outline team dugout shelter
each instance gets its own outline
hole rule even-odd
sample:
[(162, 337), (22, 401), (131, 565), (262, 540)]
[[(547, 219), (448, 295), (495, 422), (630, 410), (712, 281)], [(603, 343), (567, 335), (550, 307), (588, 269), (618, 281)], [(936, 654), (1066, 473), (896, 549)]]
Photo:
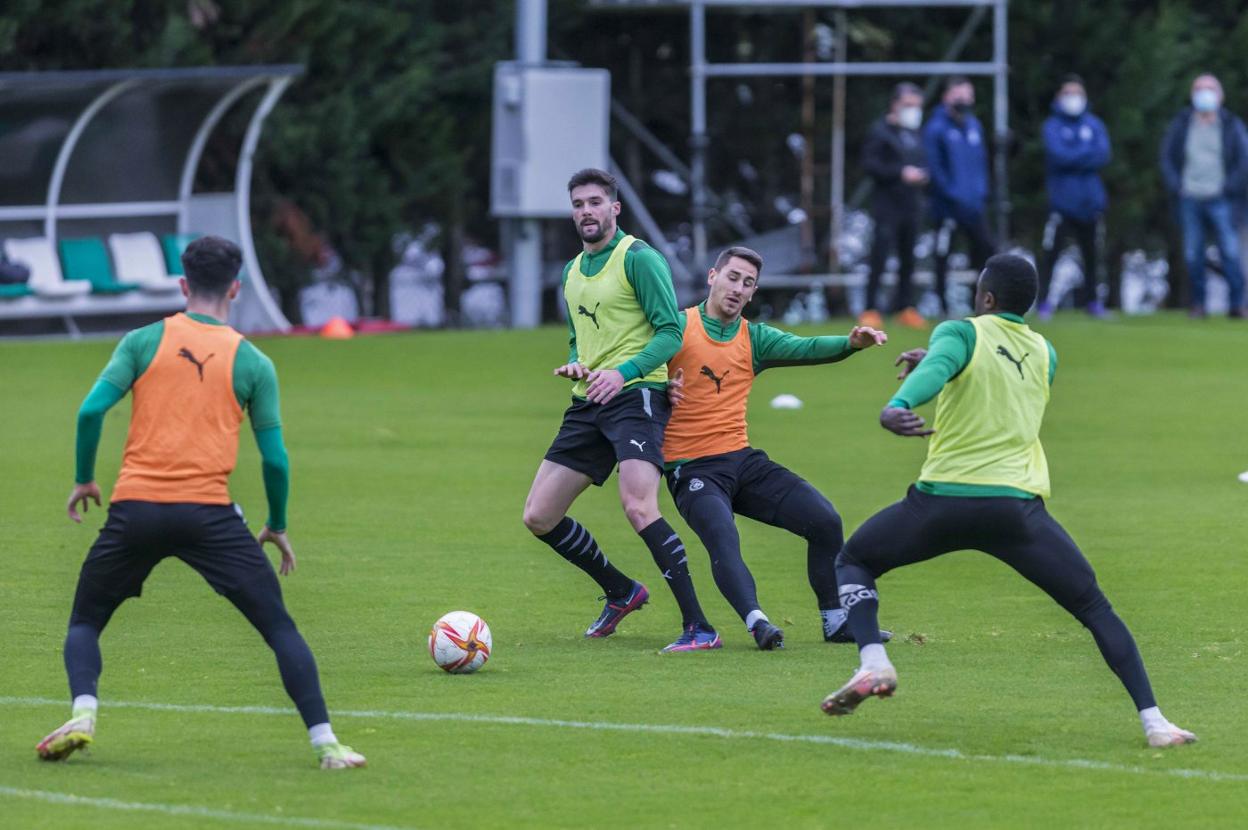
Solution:
[(5, 260), (30, 269), (26, 281), (0, 281), (0, 333), (62, 331), (77, 337), (83, 330), (111, 330), (167, 315), (185, 305), (178, 283), (181, 253), (195, 237), (214, 233), (238, 243), (243, 255), (243, 289), (231, 313), (231, 324), (243, 331), (286, 331), (290, 326), (271, 294), (258, 261), (252, 236), (250, 203), (252, 162), (266, 119), (288, 86), (304, 71), (296, 65), (0, 73), (0, 237)]

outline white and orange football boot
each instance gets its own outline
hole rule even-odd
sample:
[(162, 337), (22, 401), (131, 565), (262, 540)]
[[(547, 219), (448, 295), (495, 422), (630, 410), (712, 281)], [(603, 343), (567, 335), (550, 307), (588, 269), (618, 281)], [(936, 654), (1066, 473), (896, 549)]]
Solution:
[(898, 680), (895, 667), (889, 666), (885, 668), (867, 669), (859, 669), (843, 687), (826, 697), (821, 706), (822, 710), (829, 715), (851, 715), (859, 704), (868, 698), (873, 696), (882, 698), (891, 697), (897, 688)]

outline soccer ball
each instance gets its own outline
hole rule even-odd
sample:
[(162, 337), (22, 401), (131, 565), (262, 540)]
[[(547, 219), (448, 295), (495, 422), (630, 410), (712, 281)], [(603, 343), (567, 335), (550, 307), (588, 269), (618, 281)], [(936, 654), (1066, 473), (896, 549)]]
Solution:
[(489, 658), (492, 646), (492, 636), (488, 625), (478, 615), (465, 611), (452, 611), (439, 618), (433, 627), (428, 640), (430, 654), (437, 666), (450, 673), (472, 673), (479, 669)]

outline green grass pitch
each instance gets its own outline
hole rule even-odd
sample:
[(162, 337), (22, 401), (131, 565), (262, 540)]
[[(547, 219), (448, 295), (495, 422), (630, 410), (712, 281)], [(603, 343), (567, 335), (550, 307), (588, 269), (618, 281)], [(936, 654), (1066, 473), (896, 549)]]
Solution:
[[(124, 604), (103, 638), (102, 708), (95, 749), (62, 765), (37, 762), (33, 744), (69, 715), (60, 648), (78, 566), (104, 516), (94, 508), (80, 528), (66, 520), (76, 407), (110, 354), (112, 342), (0, 343), (3, 427), (0, 486), (0, 825), (6, 828), (471, 827), (1243, 827), (1248, 818), (1243, 510), (1248, 492), (1235, 475), (1248, 467), (1242, 326), (1162, 316), (1098, 324), (1067, 316), (1044, 328), (1061, 359), (1044, 433), (1055, 488), (1050, 507), (1088, 554), (1111, 601), (1136, 634), (1165, 714), (1201, 736), (1200, 744), (1163, 752), (1147, 749), (1132, 704), (1082, 628), (1006, 567), (979, 553), (957, 553), (883, 578), (881, 619), (900, 635), (891, 652), (902, 682), (894, 700), (867, 702), (852, 718), (828, 719), (817, 706), (857, 665), (853, 648), (822, 643), (799, 539), (741, 520), (743, 544), (767, 611), (788, 632), (785, 651), (761, 654), (713, 586), (705, 554), (662, 494), (664, 512), (684, 535), (704, 605), (726, 640), (720, 652), (658, 655), (680, 626), (674, 603), (619, 509), (614, 484), (587, 493), (573, 511), (623, 569), (651, 585), (653, 602), (604, 642), (580, 636), (599, 609), (596, 586), (527, 534), (520, 520), (524, 495), (566, 403), (567, 383), (549, 376), (565, 349), (564, 331), (431, 333), (327, 342), (314, 339), (260, 340), (282, 375), (285, 430), (293, 468), (291, 531), (300, 569), (282, 583), (293, 615), (316, 653), (337, 734), (370, 757), (366, 771), (321, 773), (260, 637), (189, 569), (172, 559), (156, 569), (142, 599)], [(771, 370), (758, 380), (750, 412), (753, 443), (809, 479), (835, 502), (850, 532), (873, 512), (899, 498), (918, 470), (925, 446), (885, 434), (875, 419), (896, 384), (891, 360), (926, 335), (893, 330), (889, 346), (828, 367)], [(494, 629), (495, 656), (477, 676), (447, 676), (432, 665), (424, 646), (429, 626), (442, 612), (462, 608), (480, 613)], [(231, 487), (254, 527), (265, 516), (257, 454), (247, 434)], [(124, 402), (107, 419), (97, 472), (107, 494), (117, 471), (129, 408)], [(784, 391), (805, 400), (799, 411), (771, 411), (766, 401)]]

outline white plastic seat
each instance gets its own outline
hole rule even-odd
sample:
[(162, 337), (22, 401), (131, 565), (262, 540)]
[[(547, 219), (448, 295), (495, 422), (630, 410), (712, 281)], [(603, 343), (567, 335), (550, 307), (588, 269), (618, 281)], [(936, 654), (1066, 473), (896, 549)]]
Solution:
[(108, 237), (108, 243), (118, 281), (123, 284), (139, 285), (144, 291), (156, 293), (179, 291), (179, 279), (168, 274), (165, 259), (159, 242), (155, 234), (148, 232), (122, 234), (113, 234)]
[(92, 284), (85, 280), (65, 280), (56, 252), (50, 241), (43, 236), (21, 239), (6, 239), (4, 243), (5, 253), (9, 260), (25, 264), (30, 270), (28, 284), (37, 296), (48, 298), (68, 298), (90, 293)]

